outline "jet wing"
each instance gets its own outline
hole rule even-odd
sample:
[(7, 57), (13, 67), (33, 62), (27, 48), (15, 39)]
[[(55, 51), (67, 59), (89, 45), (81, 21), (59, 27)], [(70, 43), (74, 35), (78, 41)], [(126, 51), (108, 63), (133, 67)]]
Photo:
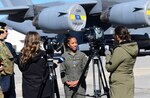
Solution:
[(0, 15), (4, 14), (8, 14), (6, 15), (11, 14), (15, 14), (19, 12), (26, 11), (30, 8), (27, 6), (15, 6), (17, 7), (12, 7), (0, 8)]
[(82, 5), (89, 4), (96, 4), (98, 2), (95, 0), (88, 0), (84, 1), (86, 0), (81, 0), (80, 2), (78, 1), (77, 3)]
[(99, 0), (88, 0), (84, 1), (86, 0), (82, 0), (79, 2), (77, 2), (75, 3), (79, 4), (85, 9), (87, 13), (92, 14), (98, 13), (102, 12), (102, 2)]
[[(102, 12), (101, 11), (101, 7), (103, 6), (99, 5), (100, 4), (102, 3), (96, 0), (82, 0), (80, 1), (74, 1), (70, 2), (70, 4), (77, 4), (81, 5), (85, 10), (86, 12), (91, 14), (96, 13)], [(69, 4), (68, 2), (62, 1), (57, 1), (53, 2), (40, 4), (37, 4), (37, 6), (42, 6), (45, 7), (43, 6), (48, 7), (52, 7), (58, 5), (56, 6), (67, 4)], [(95, 10), (100, 10), (100, 11), (96, 12), (98, 11), (95, 12)], [(96, 4), (97, 6), (94, 8), (93, 8)]]

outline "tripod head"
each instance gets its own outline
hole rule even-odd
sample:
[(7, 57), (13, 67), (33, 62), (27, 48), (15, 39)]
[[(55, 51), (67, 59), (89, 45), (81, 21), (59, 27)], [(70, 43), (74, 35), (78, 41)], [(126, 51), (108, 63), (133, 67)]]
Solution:
[(64, 61), (64, 58), (61, 57), (61, 53), (54, 53), (55, 51), (59, 52), (63, 47), (63, 44), (57, 41), (57, 37), (52, 37), (42, 36), (41, 38), (43, 42), (44, 40), (43, 46), (46, 52), (47, 56), (47, 61), (49, 62), (53, 62), (53, 59), (58, 60), (58, 63), (60, 63)]
[(90, 50), (89, 52), (91, 53), (95, 53), (95, 52), (102, 55), (102, 53), (105, 53), (101, 50), (104, 50), (104, 44), (105, 46), (104, 37), (104, 32), (102, 28), (94, 26), (95, 27), (91, 27), (84, 29), (85, 35), (86, 36), (85, 39), (86, 40), (89, 42)]
[(57, 41), (57, 37), (50, 37), (45, 36), (41, 37), (43, 41), (44, 41), (43, 46), (46, 51), (47, 54), (52, 58), (53, 58), (55, 50), (56, 51), (58, 51), (56, 52), (60, 51), (60, 50), (62, 46), (62, 44)]

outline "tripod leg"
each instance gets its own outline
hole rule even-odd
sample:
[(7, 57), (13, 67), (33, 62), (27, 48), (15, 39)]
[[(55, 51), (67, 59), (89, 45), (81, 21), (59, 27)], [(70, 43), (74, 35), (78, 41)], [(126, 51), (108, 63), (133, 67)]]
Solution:
[(53, 73), (54, 75), (53, 68), (53, 63), (51, 62), (49, 62), (49, 78), (51, 87), (50, 90), (51, 88), (50, 98), (55, 98), (54, 93), (54, 78)]
[[(93, 58), (92, 61), (93, 62), (93, 86), (94, 86), (94, 96), (95, 98), (100, 98), (100, 95), (101, 95), (101, 79), (100, 79), (100, 75), (99, 74), (97, 76), (99, 76), (97, 78), (95, 77), (96, 76), (96, 71), (95, 71), (96, 66), (98, 65), (98, 58)], [(96, 79), (98, 80), (97, 85), (96, 85)], [(98, 68), (97, 69), (98, 69)], [(99, 71), (99, 70), (98, 70)], [(98, 73), (99, 73), (99, 72)]]
[(47, 75), (45, 76), (43, 81), (42, 82), (42, 86), (41, 84), (40, 89), (38, 93), (38, 97), (36, 98), (41, 98), (43, 91), (47, 81), (49, 80), (49, 81), (51, 88), (49, 88), (51, 93), (50, 94), (50, 98), (55, 98), (55, 94), (53, 93), (56, 93), (56, 97), (59, 98), (60, 98), (58, 86), (56, 73), (54, 68), (53, 67), (53, 62), (52, 61), (47, 63), (50, 65), (47, 67), (50, 67), (46, 69), (45, 72), (48, 72), (49, 69), (49, 74), (45, 74)]
[(93, 82), (94, 92), (94, 94), (96, 89), (96, 85), (95, 76), (96, 76), (95, 73), (95, 60), (93, 58), (92, 62), (93, 64), (92, 68), (93, 66)]
[[(108, 85), (107, 84), (106, 78), (102, 64), (101, 58), (99, 57), (98, 56), (99, 61), (98, 66), (99, 71), (99, 75), (100, 75), (103, 87), (104, 91), (104, 95), (107, 95), (107, 98), (110, 98)], [(100, 73), (100, 68), (101, 67), (101, 71)], [(99, 66), (99, 65), (100, 65), (100, 66)]]
[(54, 71), (55, 75), (54, 84), (55, 87), (54, 87), (56, 95), (57, 98), (60, 98), (59, 90), (58, 85), (57, 78), (55, 70)]
[(81, 75), (78, 83), (75, 89), (74, 90), (73, 94), (72, 94), (71, 98), (73, 98), (75, 94), (78, 90), (78, 89), (82, 82), (85, 78), (85, 74), (89, 66), (90, 60), (91, 62), (92, 55), (90, 55), (84, 69)]

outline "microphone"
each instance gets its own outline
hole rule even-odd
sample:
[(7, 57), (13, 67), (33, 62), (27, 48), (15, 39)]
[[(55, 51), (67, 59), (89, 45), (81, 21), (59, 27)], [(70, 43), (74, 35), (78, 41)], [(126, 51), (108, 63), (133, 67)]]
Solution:
[(58, 63), (61, 63), (65, 61), (65, 58), (64, 57), (60, 57), (59, 59), (58, 57)]

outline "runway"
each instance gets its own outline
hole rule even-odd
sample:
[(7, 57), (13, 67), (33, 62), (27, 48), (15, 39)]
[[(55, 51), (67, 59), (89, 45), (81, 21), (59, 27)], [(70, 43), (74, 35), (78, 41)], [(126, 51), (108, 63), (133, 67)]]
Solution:
[[(149, 84), (150, 78), (150, 56), (145, 56), (143, 57), (138, 57), (136, 62), (135, 65), (134, 69), (135, 83), (135, 97), (133, 98), (150, 98), (150, 82)], [(17, 65), (15, 65), (15, 78), (16, 90), (17, 98), (22, 98), (22, 89), (21, 85), (22, 81), (22, 76), (20, 71), (19, 70)], [(89, 68), (90, 66), (89, 71), (86, 79), (87, 83), (87, 92), (85, 93), (92, 95), (93, 95), (93, 72), (92, 67), (93, 69), (93, 64), (90, 63)], [(63, 86), (60, 78), (59, 67), (59, 65), (56, 69), (58, 85), (59, 85), (60, 98), (65, 98), (64, 93)], [(104, 64), (105, 62), (105, 57), (102, 57), (101, 59), (103, 63), (103, 68), (105, 69)], [(108, 82), (108, 79), (109, 73), (106, 72), (106, 69), (105, 72), (105, 74)], [(101, 98), (108, 98), (105, 96), (103, 97)], [(91, 97), (87, 97), (85, 98), (89, 98)], [(94, 72), (97, 73), (97, 71)]]

